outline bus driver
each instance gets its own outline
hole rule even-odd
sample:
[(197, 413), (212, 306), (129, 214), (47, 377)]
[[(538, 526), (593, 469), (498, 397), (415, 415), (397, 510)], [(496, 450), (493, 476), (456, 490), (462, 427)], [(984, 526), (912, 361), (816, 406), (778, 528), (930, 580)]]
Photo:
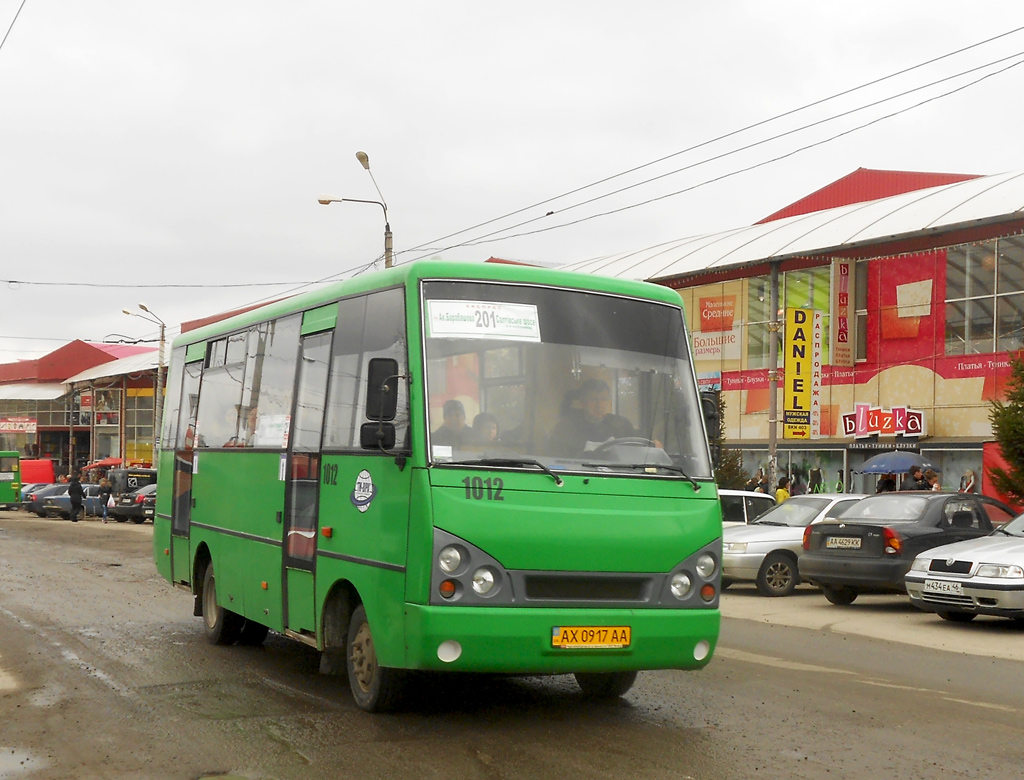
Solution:
[(611, 413), (611, 392), (608, 384), (602, 380), (592, 378), (584, 382), (580, 391), (581, 409), (571, 409), (561, 418), (552, 431), (548, 449), (556, 455), (577, 456), (594, 449), (610, 439), (636, 437), (637, 433), (627, 418)]

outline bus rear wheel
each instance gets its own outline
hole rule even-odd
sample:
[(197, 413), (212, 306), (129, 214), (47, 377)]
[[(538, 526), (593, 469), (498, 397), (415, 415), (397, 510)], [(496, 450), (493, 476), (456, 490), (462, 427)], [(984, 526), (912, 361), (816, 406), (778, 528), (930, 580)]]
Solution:
[(355, 703), (361, 709), (368, 712), (382, 712), (392, 710), (397, 704), (402, 691), (404, 679), (401, 670), (379, 666), (377, 661), (372, 633), (363, 605), (360, 604), (353, 612), (350, 620), (347, 641), (346, 664), (348, 679)]
[(637, 671), (629, 672), (593, 673), (576, 672), (574, 676), (578, 685), (586, 697), (597, 699), (613, 699), (625, 695), (632, 687), (637, 677)]
[(216, 588), (213, 565), (211, 561), (207, 566), (204, 574), (202, 603), (203, 607), (203, 618), (206, 637), (211, 644), (220, 645), (232, 645), (239, 639), (245, 621), (243, 617), (217, 604)]

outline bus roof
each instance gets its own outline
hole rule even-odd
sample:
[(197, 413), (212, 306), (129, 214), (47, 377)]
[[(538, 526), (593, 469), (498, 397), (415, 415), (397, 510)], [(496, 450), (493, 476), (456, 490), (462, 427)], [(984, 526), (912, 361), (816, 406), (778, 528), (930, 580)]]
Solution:
[(475, 279), (491, 281), (526, 282), (644, 298), (681, 306), (682, 302), (677, 292), (667, 287), (650, 283), (518, 264), (459, 262), (433, 260), (422, 260), (343, 280), (319, 289), (277, 301), (180, 335), (174, 341), (175, 347), (199, 342), (261, 322), (324, 305), (343, 297), (390, 287), (412, 285), (423, 279)]

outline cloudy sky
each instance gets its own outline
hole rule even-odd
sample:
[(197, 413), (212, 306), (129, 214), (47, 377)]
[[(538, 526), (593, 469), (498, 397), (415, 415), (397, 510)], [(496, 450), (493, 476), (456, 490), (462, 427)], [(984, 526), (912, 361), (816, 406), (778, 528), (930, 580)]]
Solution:
[[(279, 295), (325, 277), (340, 278), (378, 259), (383, 248), (383, 211), (373, 204), (317, 205), (317, 195), (378, 200), (373, 182), (354, 157), (364, 149), (387, 206), (399, 263), (426, 256), (478, 262), (493, 256), (554, 265), (750, 224), (859, 167), (987, 174), (1024, 169), (1021, 135), (1024, 33), (1021, 3), (924, 0), (833, 2), (526, 0), (517, 3), (186, 0), (0, 0), (0, 212), (0, 362), (37, 357), (73, 339), (154, 338), (154, 326), (121, 313), (143, 301), (170, 325)], [(794, 111), (876, 80), (873, 86)], [(973, 48), (922, 67), (913, 67), (967, 47)]]

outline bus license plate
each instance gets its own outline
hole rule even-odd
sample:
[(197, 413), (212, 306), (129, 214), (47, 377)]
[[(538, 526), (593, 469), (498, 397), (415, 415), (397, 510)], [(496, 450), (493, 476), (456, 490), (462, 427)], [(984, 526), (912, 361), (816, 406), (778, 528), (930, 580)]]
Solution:
[(861, 549), (861, 537), (836, 536), (826, 538), (826, 549)]
[(923, 590), (925, 592), (934, 593), (951, 594), (960, 596), (963, 595), (963, 590), (962, 583), (950, 581), (926, 579)]
[(552, 647), (565, 649), (572, 648), (585, 648), (616, 649), (629, 647), (631, 639), (631, 630), (629, 626), (557, 626), (552, 628)]

